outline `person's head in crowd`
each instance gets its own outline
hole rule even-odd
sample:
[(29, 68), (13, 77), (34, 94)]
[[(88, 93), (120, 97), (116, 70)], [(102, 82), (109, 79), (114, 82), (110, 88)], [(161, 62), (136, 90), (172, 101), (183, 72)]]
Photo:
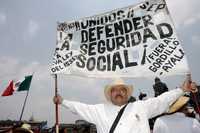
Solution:
[(33, 133), (33, 131), (31, 129), (31, 125), (30, 125), (26, 123), (23, 124), (19, 127), (15, 128), (13, 131), (13, 133)]
[(160, 78), (156, 77), (154, 80), (156, 84), (157, 83), (161, 82)]

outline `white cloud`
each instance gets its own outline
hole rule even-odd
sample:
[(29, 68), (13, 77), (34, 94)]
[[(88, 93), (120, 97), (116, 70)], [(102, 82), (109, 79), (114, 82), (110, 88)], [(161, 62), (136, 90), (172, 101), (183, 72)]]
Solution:
[(200, 45), (199, 44), (200, 40), (200, 36), (192, 36), (192, 43)]
[(24, 40), (27, 40), (32, 38), (35, 37), (38, 32), (40, 27), (38, 23), (34, 20), (29, 20), (28, 22), (27, 29), (25, 31), (24, 36)]
[(1, 61), (0, 66), (0, 71), (1, 75), (0, 76), (0, 80), (8, 80), (8, 78), (14, 76), (12, 75), (16, 75), (17, 72), (19, 67), (19, 61), (16, 59), (10, 57), (6, 57), (2, 56), (4, 57), (0, 57), (0, 63)]
[(24, 63), (20, 62), (21, 61), (15, 58), (9, 57), (2, 56), (4, 57), (0, 57), (0, 63), (1, 61), (0, 68), (0, 74), (1, 72), (0, 80), (7, 80), (15, 78), (22, 77), (25, 75), (31, 74), (35, 71), (36, 71), (39, 66), (39, 63), (35, 61), (31, 62), (30, 64), (24, 65)]
[(34, 36), (37, 32), (39, 30), (39, 26), (37, 22), (33, 20), (30, 20), (28, 26), (28, 31), (31, 36)]
[(7, 17), (5, 13), (0, 12), (0, 24), (5, 24), (7, 20)]
[(184, 24), (185, 26), (194, 24), (197, 20), (195, 17), (190, 17), (192, 18), (188, 18), (185, 22), (184, 20)]
[(187, 19), (184, 21), (183, 22), (184, 26), (188, 26), (192, 25), (196, 23), (200, 20), (200, 14), (196, 14), (192, 16), (191, 16)]
[(176, 26), (182, 27), (179, 25), (183, 25), (192, 24), (198, 20), (196, 19), (199, 19), (198, 15), (193, 15), (198, 13), (196, 12), (199, 11), (199, 1), (195, 0), (167, 0), (168, 7), (171, 13), (172, 17), (174, 21)]

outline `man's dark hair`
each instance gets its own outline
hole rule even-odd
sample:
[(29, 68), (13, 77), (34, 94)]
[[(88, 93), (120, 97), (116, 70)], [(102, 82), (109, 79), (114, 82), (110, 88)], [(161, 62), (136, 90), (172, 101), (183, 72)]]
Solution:
[(160, 78), (156, 77), (155, 80), (155, 82), (160, 82), (161, 81)]

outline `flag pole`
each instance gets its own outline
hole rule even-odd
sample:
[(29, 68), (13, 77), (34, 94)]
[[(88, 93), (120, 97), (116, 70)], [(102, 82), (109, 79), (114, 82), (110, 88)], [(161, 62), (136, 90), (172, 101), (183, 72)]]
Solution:
[(22, 118), (25, 107), (28, 96), (29, 92), (29, 91), (28, 89), (26, 97), (25, 98), (25, 99), (21, 113), (20, 118), (19, 122), (20, 121), (22, 120)]
[[(58, 103), (56, 103), (55, 106), (56, 119), (55, 130), (56, 128), (56, 133), (59, 133), (59, 121), (58, 117), (59, 119), (58, 108)], [(57, 78), (57, 74), (55, 74), (55, 96), (58, 96), (58, 91)]]
[[(26, 103), (29, 93), (29, 90), (31, 82), (32, 78), (32, 77), (35, 72), (33, 72), (31, 78), (31, 79), (28, 80), (30, 80), (29, 83), (30, 81), (27, 92), (23, 106), (22, 111), (20, 117), (20, 122), (22, 119), (23, 115)], [(25, 79), (26, 81), (26, 78)], [(25, 90), (26, 90), (26, 89), (25, 88)]]

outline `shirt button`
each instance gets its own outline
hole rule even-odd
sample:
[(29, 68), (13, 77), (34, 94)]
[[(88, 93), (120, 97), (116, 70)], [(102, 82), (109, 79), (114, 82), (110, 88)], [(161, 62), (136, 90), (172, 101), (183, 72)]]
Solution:
[(119, 124), (122, 125), (122, 123)]

